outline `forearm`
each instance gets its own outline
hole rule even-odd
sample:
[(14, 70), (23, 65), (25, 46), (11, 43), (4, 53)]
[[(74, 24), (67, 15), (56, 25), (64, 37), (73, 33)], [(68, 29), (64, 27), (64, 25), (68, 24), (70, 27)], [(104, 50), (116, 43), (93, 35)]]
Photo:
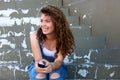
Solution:
[(40, 48), (39, 42), (37, 38), (37, 32), (32, 32), (30, 35), (30, 42), (33, 55), (35, 61), (40, 61), (42, 58)]
[(62, 62), (60, 61), (56, 61), (51, 63), (53, 71), (54, 70), (60, 68), (60, 67), (62, 64)]
[(40, 54), (39, 53), (35, 53), (33, 54), (35, 62), (40, 62), (38, 61), (42, 60), (42, 58)]
[(41, 52), (38, 45), (34, 46), (32, 46), (32, 51), (35, 62), (38, 62), (43, 59), (42, 58)]

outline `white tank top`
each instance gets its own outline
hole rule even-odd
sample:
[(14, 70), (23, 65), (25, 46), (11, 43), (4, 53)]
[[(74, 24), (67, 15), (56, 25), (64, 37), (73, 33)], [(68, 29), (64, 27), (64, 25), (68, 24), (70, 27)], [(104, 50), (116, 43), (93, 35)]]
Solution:
[(56, 50), (50, 50), (43, 46), (45, 45), (43, 43), (42, 47), (43, 53), (45, 56), (54, 57), (54, 56), (56, 52)]

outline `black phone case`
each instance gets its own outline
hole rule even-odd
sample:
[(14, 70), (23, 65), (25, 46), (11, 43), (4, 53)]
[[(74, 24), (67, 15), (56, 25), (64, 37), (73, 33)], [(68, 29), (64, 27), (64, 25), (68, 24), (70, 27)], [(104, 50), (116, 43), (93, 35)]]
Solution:
[(39, 64), (38, 62), (38, 66), (44, 68), (46, 67), (45, 64)]

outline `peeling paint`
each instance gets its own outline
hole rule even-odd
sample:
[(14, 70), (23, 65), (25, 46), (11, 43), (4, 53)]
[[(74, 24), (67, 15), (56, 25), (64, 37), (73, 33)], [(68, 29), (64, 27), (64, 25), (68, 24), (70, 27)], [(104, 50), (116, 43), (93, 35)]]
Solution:
[(23, 20), (22, 19), (14, 18), (14, 20), (17, 25), (21, 25)]
[(74, 59), (80, 59), (83, 58), (75, 55), (77, 54), (74, 54)]
[(77, 9), (75, 9), (74, 12), (77, 13)]
[(27, 53), (26, 54), (27, 57), (32, 56), (33, 56), (33, 54), (29, 52)]
[(31, 31), (35, 31), (35, 29), (32, 25), (31, 27)]
[(0, 66), (6, 65), (9, 64), (18, 64), (18, 61), (0, 61)]
[(95, 75), (94, 79), (98, 79), (97, 78), (98, 67), (96, 67), (95, 74)]
[(7, 34), (1, 34), (0, 37), (7, 37)]
[(0, 53), (0, 56), (2, 56), (2, 61), (3, 59), (5, 54), (4, 51)]
[(78, 75), (79, 74), (83, 77), (87, 77), (88, 71), (84, 69), (82, 69), (78, 71)]
[(64, 60), (65, 63), (68, 64), (72, 63), (74, 61), (71, 59), (69, 59), (69, 56), (66, 56)]
[(93, 50), (92, 49), (90, 50), (89, 51), (88, 55), (84, 55), (84, 58), (87, 58), (85, 59), (86, 63), (90, 63), (90, 59), (91, 53)]
[(0, 26), (12, 26), (16, 23), (18, 24), (16, 25), (21, 25), (23, 22), (23, 24), (30, 23), (34, 25), (35, 25), (39, 26), (40, 24), (39, 17), (35, 18), (36, 17), (24, 17), (21, 19), (15, 18), (11, 19), (10, 17), (0, 17)]
[(23, 48), (27, 48), (26, 38), (24, 38), (23, 42), (21, 44)]
[(1, 49), (4, 45), (8, 45), (12, 48), (15, 49), (15, 44), (12, 43), (6, 39), (0, 39), (0, 44), (1, 42), (0, 47)]
[(29, 10), (30, 9), (24, 9), (26, 10), (21, 9), (22, 13), (27, 14), (28, 14)]
[(118, 67), (118, 65), (117, 65), (105, 64), (105, 66), (104, 64), (105, 68), (109, 69), (108, 70), (114, 67)]
[(110, 76), (111, 77), (113, 77), (115, 75), (115, 71), (111, 73)]
[(20, 51), (18, 51), (19, 55), (18, 54), (19, 57), (19, 61), (21, 65), (22, 63), (22, 59)]
[(96, 51), (94, 52), (98, 53), (98, 52), (97, 48), (96, 50), (90, 49), (88, 55), (84, 55), (84, 57), (86, 62), (84, 63), (88, 63), (95, 64), (95, 63), (90, 61), (92, 52)]
[(10, 18), (11, 17), (0, 17), (0, 26), (13, 26), (15, 24), (15, 20)]
[(13, 31), (9, 31), (7, 35), (10, 36), (14, 36), (14, 32)]
[(19, 33), (14, 32), (15, 36), (23, 36), (26, 35), (22, 32), (19, 32)]
[[(16, 23), (18, 25), (22, 25), (20, 24), (24, 23), (22, 24), (29, 23), (39, 26), (37, 25), (40, 25), (39, 17), (24, 17), (20, 19), (16, 18), (11, 18), (10, 14), (11, 15), (14, 11), (15, 12), (18, 14), (18, 11), (14, 9), (9, 9), (9, 8), (6, 10), (0, 10), (0, 15), (2, 15), (2, 17), (0, 17), (0, 26), (12, 26)], [(28, 9), (24, 10), (22, 8), (22, 13), (26, 14), (30, 11)], [(36, 13), (36, 15), (37, 15), (37, 14)]]
[(18, 13), (18, 11), (14, 9), (9, 9), (9, 8), (6, 10), (0, 10), (0, 15), (3, 15), (5, 17), (10, 17), (10, 15), (14, 12)]
[(4, 2), (10, 2), (12, 0), (4, 0)]
[(90, 64), (82, 64), (82, 67), (87, 67), (88, 68), (93, 66)]
[(84, 14), (82, 18), (84, 19), (88, 16), (85, 15)]

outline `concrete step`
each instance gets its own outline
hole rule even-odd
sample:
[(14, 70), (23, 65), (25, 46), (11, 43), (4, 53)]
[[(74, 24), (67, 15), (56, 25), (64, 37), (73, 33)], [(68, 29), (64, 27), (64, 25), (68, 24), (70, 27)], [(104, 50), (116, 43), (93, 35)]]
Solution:
[[(0, 68), (0, 80), (29, 80), (27, 72), (25, 69), (22, 69), (15, 65), (9, 65), (8, 67), (4, 67)], [(6, 76), (7, 76), (7, 77), (6, 78)]]
[(20, 49), (18, 48), (23, 49), (30, 49), (31, 48), (30, 44), (30, 40), (29, 37), (16, 37), (14, 38), (15, 40), (16, 49)]
[[(74, 36), (76, 48), (81, 49), (99, 49), (97, 48), (101, 49), (105, 48), (105, 38), (103, 37), (98, 37), (100, 36), (95, 37), (91, 36), (75, 36), (77, 35)], [(16, 36), (14, 37), (0, 37), (0, 41), (1, 45), (0, 48), (5, 49), (3, 48), (7, 49), (11, 49), (20, 48), (25, 49), (23, 48), (27, 49), (25, 48), (30, 48), (30, 45), (29, 36), (17, 36), (19, 37)]]
[[(19, 15), (16, 13), (12, 13), (11, 16), (12, 17), (22, 17), (20, 18), (25, 17), (40, 17), (39, 10), (41, 9), (33, 9), (35, 8), (31, 9), (32, 8), (28, 9), (19, 9), (17, 10), (19, 14)], [(69, 8), (60, 8), (63, 12), (65, 15), (65, 16), (69, 16)], [(16, 15), (17, 15), (18, 16), (16, 16)]]
[(73, 34), (73, 36), (90, 36), (91, 35), (91, 31), (89, 26), (84, 26), (86, 25), (82, 26), (71, 26), (70, 28)]
[(78, 49), (76, 52), (71, 55), (67, 56), (64, 61), (68, 66), (68, 74), (69, 72), (67, 79), (70, 80), (80, 80), (78, 79), (85, 80), (94, 80), (92, 79), (99, 80), (107, 80), (105, 79), (119, 80), (120, 68), (120, 63), (119, 65), (120, 57), (119, 59), (120, 53), (120, 49)]
[(3, 49), (28, 49), (29, 48), (30, 50), (30, 44), (29, 37), (23, 36), (19, 37), (0, 37), (0, 48)]
[[(96, 50), (88, 49), (81, 49), (79, 53), (73, 54), (71, 55), (73, 55), (70, 61), (70, 57), (68, 61), (73, 62), (68, 64), (67, 63), (68, 69), (68, 73), (69, 73), (67, 77), (68, 80), (85, 79), (85, 80), (88, 79), (119, 79), (120, 69), (120, 65), (118, 64), (112, 64), (108, 63), (99, 64), (99, 62), (94, 62), (97, 60), (96, 55), (100, 55), (103, 50), (99, 51), (95, 49)], [(10, 78), (10, 80), (15, 80), (19, 78), (21, 79), (19, 80), (26, 79), (24, 80), (28, 79), (27, 69), (26, 71), (26, 69), (29, 64), (33, 59), (32, 54), (30, 49), (0, 49), (0, 79), (3, 80), (8, 80), (6, 79)], [(107, 49), (108, 52), (111, 52), (106, 54), (109, 54), (112, 57), (113, 57), (119, 61), (118, 58), (115, 57), (120, 55), (116, 55), (115, 53), (119, 54), (120, 49), (111, 50)], [(109, 59), (107, 57), (105, 53), (102, 54), (105, 54), (105, 55), (100, 58), (101, 61), (107, 59), (105, 60)], [(81, 62), (82, 60), (84, 57), (84, 62)], [(113, 58), (112, 58), (111, 58), (112, 63), (113, 63)], [(7, 73), (12, 73), (12, 76), (11, 74), (7, 75), (9, 74)], [(95, 59), (94, 61), (92, 60)], [(9, 77), (4, 77), (7, 76)], [(105, 51), (106, 53), (106, 50)], [(114, 55), (116, 56), (113, 56)]]
[(31, 0), (24, 0), (20, 1), (16, 1), (17, 8), (24, 9), (28, 9), (32, 8), (30, 9), (35, 8), (35, 9), (38, 8), (38, 10), (41, 6), (49, 4), (54, 5), (60, 7), (62, 7), (62, 0), (33, 0), (35, 1)]
[(25, 25), (20, 26), (22, 25), (15, 25), (11, 27), (0, 27), (0, 35), (1, 39), (3, 37), (14, 37), (27, 36), (29, 37), (30, 32), (33, 31), (37, 30), (37, 29), (40, 27), (35, 25), (29, 24), (23, 24)]
[(119, 48), (117, 49), (111, 48), (113, 49), (108, 49), (98, 50), (98, 54), (93, 53), (91, 56), (91, 61), (96, 63), (97, 64), (111, 64), (116, 65), (120, 64), (120, 57), (119, 59), (120, 53), (120, 49)]
[(15, 65), (19, 67), (24, 68), (28, 65), (28, 61), (30, 63), (33, 59), (33, 57), (30, 49), (0, 49), (0, 67), (7, 67), (11, 65), (15, 66), (13, 65)]
[(63, 4), (62, 0), (41, 0), (42, 5), (53, 5), (58, 7), (62, 7), (62, 2)]
[(70, 80), (94, 80), (92, 79), (97, 80), (107, 80), (105, 79), (112, 80), (119, 80), (120, 69), (120, 65), (94, 65), (84, 64), (81, 64), (77, 65), (68, 65), (68, 69), (69, 67), (68, 72), (69, 73), (67, 79)]
[(96, 49), (84, 49), (76, 48), (74, 53), (66, 57), (64, 61), (66, 64), (73, 64), (71, 65), (75, 64), (73, 65), (80, 64), (84, 64), (85, 63), (90, 64), (101, 65), (105, 64), (116, 65), (120, 65), (119, 60), (120, 62), (120, 57), (119, 59), (120, 53), (120, 49), (98, 49), (100, 48)]
[(63, 12), (65, 16), (70, 16), (69, 12), (69, 8), (60, 8)]
[(12, 18), (16, 18), (19, 17), (17, 18), (30, 17), (39, 17), (39, 9), (32, 8), (28, 9), (22, 9), (18, 8), (20, 9), (16, 9), (18, 13), (13, 13), (10, 15)]
[(0, 48), (3, 49), (15, 49), (16, 45), (15, 42), (14, 37), (0, 37)]
[(70, 26), (76, 26), (80, 25), (80, 20), (79, 16), (66, 16), (67, 19)]
[(15, 9), (16, 8), (15, 3), (15, 1), (13, 0), (0, 0), (0, 10), (5, 10), (9, 8), (10, 9)]
[(87, 36), (89, 37), (85, 36), (78, 36), (78, 34), (76, 34), (75, 36), (74, 34), (75, 45), (76, 43), (76, 48), (83, 49), (98, 49), (98, 48), (102, 49), (106, 47), (106, 45), (105, 41), (106, 41), (104, 36)]
[[(119, 80), (119, 76), (120, 72), (119, 69), (120, 71), (120, 65), (97, 65), (99, 66), (95, 65), (84, 64), (81, 64), (77, 65), (68, 65), (68, 71), (69, 75), (68, 73), (67, 78), (66, 80), (94, 80), (92, 79), (103, 80), (109, 79), (112, 80), (110, 79), (115, 80)], [(3, 80), (17, 80), (17, 79), (21, 80), (25, 79), (23, 80), (29, 80), (27, 72), (25, 69), (22, 69), (15, 65), (10, 65), (7, 67), (0, 67), (0, 79)]]
[(8, 27), (4, 27), (5, 33), (6, 36), (7, 34), (7, 37), (12, 36), (12, 37), (15, 36), (25, 36), (25, 31), (24, 26), (19, 26), (15, 25), (17, 26)]
[(33, 57), (31, 51), (32, 50), (26, 49), (21, 49), (23, 50), (19, 49), (1, 49), (0, 47), (0, 80), (19, 80), (17, 79), (22, 80), (28, 80), (29, 78), (28, 79), (27, 68), (29, 64), (30, 64), (33, 59)]

